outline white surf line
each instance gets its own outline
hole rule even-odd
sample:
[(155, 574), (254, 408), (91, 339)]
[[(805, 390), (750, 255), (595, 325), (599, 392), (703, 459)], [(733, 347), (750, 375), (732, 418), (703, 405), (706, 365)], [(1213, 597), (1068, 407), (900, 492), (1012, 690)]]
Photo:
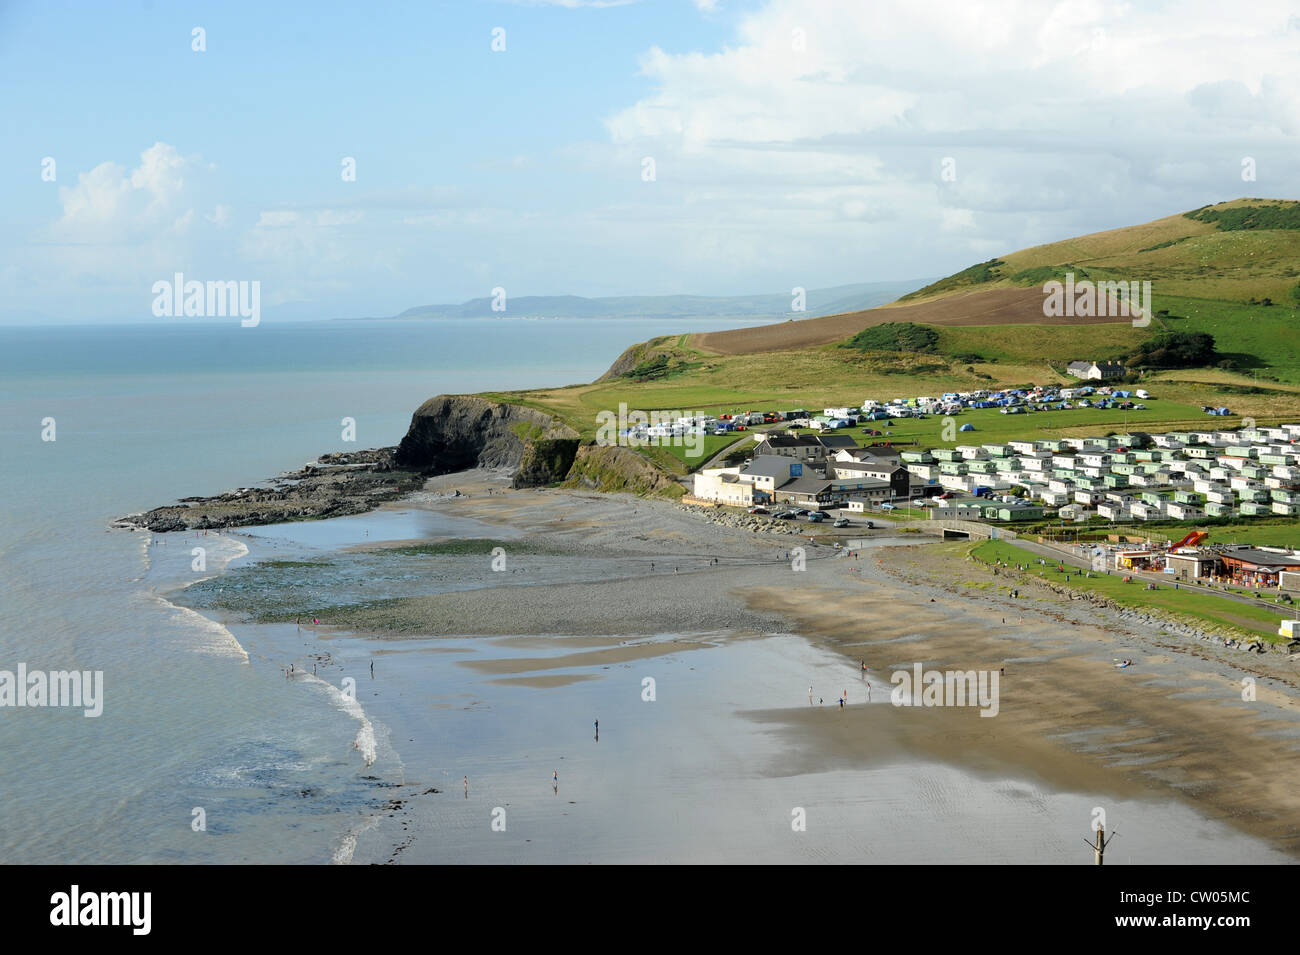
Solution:
[(350, 865), (354, 855), (359, 837), (379, 824), (380, 818), (378, 814), (368, 816), (358, 825), (343, 835), (331, 858), (331, 864), (338, 865)]
[(152, 566), (150, 551), (153, 534), (147, 531), (140, 536), (141, 550), (141, 558), (143, 562), (143, 568), (139, 576), (133, 579), (132, 582), (139, 582), (147, 576)]
[(173, 603), (161, 595), (150, 592), (141, 595), (159, 604), (172, 612), (172, 620), (201, 635), (206, 635), (210, 640), (192, 648), (197, 652), (204, 653), (218, 658), (237, 659), (244, 663), (250, 663), (249, 655), (232, 633), (223, 625), (190, 609)]
[[(356, 700), (329, 682), (303, 670), (300, 678), (320, 684), (328, 689), (332, 700), (338, 708), (359, 721), (360, 725), (354, 741), (354, 748), (361, 753), (365, 767), (371, 766), (377, 758), (377, 744), (373, 726)], [(297, 670), (294, 677), (298, 676)]]

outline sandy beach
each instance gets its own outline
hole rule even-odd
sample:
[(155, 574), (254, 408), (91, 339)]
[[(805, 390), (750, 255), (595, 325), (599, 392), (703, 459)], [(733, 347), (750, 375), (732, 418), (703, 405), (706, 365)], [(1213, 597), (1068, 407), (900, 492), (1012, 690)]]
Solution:
[[(445, 662), (429, 679), (444, 680), (446, 660), (473, 685), (474, 705), (450, 698), (440, 712), (493, 706), (491, 693), (567, 694), (561, 708), (573, 706), (573, 694), (598, 694), (619, 672), (633, 678), (650, 667), (705, 670), (732, 653), (759, 654), (775, 634), (786, 634), (819, 660), (817, 704), (809, 706), (806, 661), (784, 672), (770, 659), (746, 678), (767, 692), (691, 701), (708, 720), (736, 720), (734, 734), (757, 734), (781, 752), (748, 767), (752, 781), (814, 778), (910, 765), (941, 766), (992, 786), (1019, 779), (1039, 791), (1145, 805), (1184, 806), (1189, 819), (1210, 820), (1283, 853), (1271, 862), (1300, 855), (1300, 708), (1296, 707), (1295, 665), (1284, 656), (1255, 657), (1133, 626), (1085, 603), (1029, 586), (1013, 601), (984, 566), (963, 558), (960, 544), (932, 543), (888, 529), (865, 533), (854, 556), (786, 534), (760, 534), (720, 525), (672, 502), (558, 490), (509, 490), (497, 474), (471, 472), (431, 480), (422, 493), (390, 507), (424, 508), (500, 528), (507, 562), (511, 562), (511, 533), (548, 560), (609, 562), (610, 578), (565, 583), (531, 557), (521, 557), (515, 575), (492, 575), (486, 553), (458, 559), (483, 564), (483, 586), (331, 609), (312, 630), (318, 642), (383, 650), (383, 670), (415, 660)], [(996, 718), (981, 718), (977, 708), (889, 706), (890, 675), (918, 664), (935, 669), (999, 671), (1000, 699)], [(395, 734), (422, 748), (431, 717), (409, 714)], [(376, 846), (395, 834), (383, 824), (360, 841), (365, 859), (384, 861)], [(857, 718), (831, 719), (842, 685), (849, 693), (849, 711), (870, 713), (869, 729)], [(439, 858), (415, 838), (405, 840), (408, 861)], [(1156, 843), (1178, 862), (1177, 831), (1160, 831)], [(796, 545), (807, 548), (806, 570), (793, 570), (786, 555)], [(1255, 700), (1244, 702), (1241, 680), (1256, 677)], [(399, 542), (387, 541), (350, 548), (377, 553)], [(1134, 658), (1133, 668), (1115, 670), (1116, 658)]]
[[(1018, 601), (989, 569), (964, 557), (962, 547), (887, 528), (863, 533), (852, 556), (789, 534), (755, 534), (671, 502), (562, 490), (510, 490), (498, 473), (471, 472), (431, 479), (422, 492), (357, 520), (394, 530), (380, 542), (349, 526), (347, 554), (370, 557), (419, 546), (418, 538), (399, 537), (404, 507), (499, 541), (508, 573), (493, 573), (489, 551), (437, 557), (442, 590), (322, 609), (319, 626), (303, 626), (297, 642), (327, 649), (340, 673), (354, 672), (361, 655), (377, 661), (384, 679), (373, 684), (374, 721), (388, 727), (403, 765), (392, 784), (415, 791), (357, 839), (356, 861), (513, 860), (473, 834), (481, 816), (466, 817), (464, 840), (448, 848), (443, 816), (448, 779), (486, 774), (519, 804), (533, 805), (531, 755), (555, 750), (554, 760), (588, 759), (578, 732), (586, 706), (603, 725), (602, 759), (613, 759), (635, 719), (640, 745), (668, 760), (682, 801), (673, 819), (700, 823), (714, 761), (749, 751), (717, 794), (742, 802), (770, 786), (819, 791), (840, 826), (865, 826), (887, 794), (861, 795), (868, 776), (895, 796), (913, 786), (951, 785), (978, 803), (945, 806), (945, 826), (990, 816), (994, 825), (1010, 825), (1009, 790), (1032, 799), (1043, 815), (1024, 822), (1026, 846), (1040, 846), (1045, 825), (1061, 844), (970, 857), (1070, 861), (1093, 807), (1108, 807), (1128, 822), (1127, 848), (1142, 860), (1288, 860), (1300, 854), (1300, 718), (1291, 657), (1251, 655), (1119, 620), (1113, 613), (1043, 587), (1023, 586)], [(995, 719), (984, 719), (976, 707), (891, 707), (891, 673), (923, 668), (998, 672), (1001, 692)], [(622, 762), (601, 778), (648, 787), (608, 810), (646, 816), (662, 781)], [(706, 834), (662, 855), (662, 861), (745, 859)], [(646, 846), (594, 844), (584, 828), (578, 859), (639, 860)], [(672, 726), (647, 725), (640, 680), (658, 677)], [(537, 861), (573, 858), (545, 825), (527, 837)], [(1199, 833), (1201, 855), (1178, 855), (1180, 833)], [(754, 850), (776, 862), (789, 857), (778, 838)], [(714, 820), (717, 826), (768, 825), (773, 807), (744, 822)], [(890, 810), (916, 826), (918, 806), (905, 800)], [(794, 570), (787, 555), (796, 546), (806, 547), (806, 569)], [(897, 846), (874, 846), (872, 859), (897, 861)], [(838, 860), (855, 860), (851, 849), (820, 847)], [(1253, 702), (1244, 702), (1242, 679), (1256, 679)], [(249, 625), (264, 651), (266, 626)], [(1133, 668), (1114, 669), (1118, 656), (1136, 660)], [(940, 849), (928, 842), (917, 850), (926, 859)]]

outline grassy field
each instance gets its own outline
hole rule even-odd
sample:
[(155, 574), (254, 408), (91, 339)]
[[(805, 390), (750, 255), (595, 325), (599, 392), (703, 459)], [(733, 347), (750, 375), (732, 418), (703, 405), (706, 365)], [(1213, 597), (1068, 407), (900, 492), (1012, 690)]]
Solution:
[(1145, 590), (1142, 582), (1123, 583), (1123, 576), (1114, 573), (1086, 578), (1076, 567), (1060, 573), (1051, 563), (1044, 567), (1037, 565), (1039, 555), (1010, 543), (999, 541), (988, 541), (972, 547), (969, 552), (977, 559), (990, 564), (1000, 560), (1012, 564), (1028, 564), (1032, 569), (1026, 573), (1031, 577), (1076, 590), (1095, 593), (1126, 607), (1160, 610), (1186, 619), (1195, 624), (1232, 628), (1275, 643), (1283, 642), (1277, 633), (1280, 620), (1291, 617), (1291, 612), (1274, 611), (1264, 607), (1231, 600), (1193, 586), (1181, 586), (1176, 591), (1171, 583), (1153, 591)]
[(652, 457), (657, 460), (665, 455), (671, 458), (673, 467), (669, 470), (679, 470), (694, 471), (716, 454), (733, 445), (741, 446), (754, 443), (750, 432), (736, 432), (723, 436), (706, 435), (699, 439), (700, 443), (694, 447), (698, 448), (698, 453), (694, 453), (691, 447), (669, 445), (653, 449)]
[[(1045, 363), (1034, 365), (1004, 362), (977, 364), (970, 374), (957, 364), (940, 361), (941, 369), (917, 374), (885, 373), (868, 357), (830, 346), (799, 351), (707, 358), (697, 367), (663, 380), (642, 382), (619, 379), (553, 389), (488, 394), (491, 398), (527, 405), (557, 416), (586, 438), (594, 437), (598, 413), (608, 410), (617, 413), (621, 402), (634, 409), (716, 414), (804, 408), (815, 413), (833, 405), (858, 405), (867, 398), (882, 400), (951, 391), (1065, 381)], [(1246, 414), (1261, 424), (1300, 420), (1300, 389), (1240, 395), (1237, 389), (1250, 387), (1250, 378), (1219, 373), (1226, 381), (1157, 379), (1149, 387), (1155, 397), (1144, 412), (1085, 409), (1006, 416), (990, 409), (962, 412), (956, 422), (974, 424), (976, 432), (959, 432), (954, 440), (943, 441), (941, 418), (903, 419), (887, 428), (894, 440), (919, 440), (928, 447), (1137, 430), (1156, 431), (1203, 427), (1235, 427)], [(1237, 415), (1228, 419), (1209, 418), (1200, 411), (1201, 405), (1228, 405)], [(934, 359), (911, 359), (911, 367), (936, 364)]]
[(1300, 550), (1300, 521), (1293, 518), (1261, 517), (1247, 518), (1220, 525), (1194, 521), (1110, 524), (1103, 522), (1080, 524), (1067, 524), (1061, 529), (1057, 523), (1031, 522), (1024, 527), (1028, 531), (1063, 540), (1104, 541), (1111, 534), (1160, 542), (1172, 542), (1180, 540), (1192, 530), (1204, 531), (1209, 535), (1202, 544), (1269, 546)]

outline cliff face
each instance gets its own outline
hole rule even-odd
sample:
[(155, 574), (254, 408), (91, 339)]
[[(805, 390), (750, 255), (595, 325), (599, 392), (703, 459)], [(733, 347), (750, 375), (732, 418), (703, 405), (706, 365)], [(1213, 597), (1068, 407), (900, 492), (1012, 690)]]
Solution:
[(426, 401), (414, 414), (408, 431), (396, 450), (395, 461), (398, 467), (415, 469), (427, 474), (442, 474), (477, 467), (510, 469), (514, 472), (514, 487), (528, 487), (562, 481), (572, 467), (579, 443), (579, 434), (542, 412), (476, 397), (443, 395)]

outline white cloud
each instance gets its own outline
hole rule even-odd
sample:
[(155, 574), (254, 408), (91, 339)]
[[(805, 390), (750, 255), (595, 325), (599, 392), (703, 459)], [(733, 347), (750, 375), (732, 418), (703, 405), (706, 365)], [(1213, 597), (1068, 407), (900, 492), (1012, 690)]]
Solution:
[[(736, 42), (714, 53), (649, 47), (639, 65), (654, 89), (605, 118), (610, 144), (604, 160), (623, 166), (637, 156), (654, 156), (663, 193), (706, 198), (714, 218), (767, 230), (773, 255), (782, 253), (786, 236), (802, 234), (824, 246), (850, 240), (895, 265), (892, 277), (925, 272), (902, 261), (913, 248), (898, 238), (900, 214), (912, 236), (941, 240), (924, 258), (962, 254), (976, 243), (1003, 242), (1002, 251), (1080, 231), (1132, 223), (1241, 194), (1286, 195), (1294, 191), (1300, 129), (1300, 70), (1293, 3), (1268, 0), (1242, 8), (1195, 0), (1172, 6), (1101, 0), (946, 0), (850, 4), (834, 0), (773, 0), (735, 19)], [(1236, 181), (1241, 155), (1270, 155), (1271, 186)], [(956, 157), (957, 181), (940, 180), (939, 160)], [(759, 245), (733, 235), (735, 253)], [(854, 280), (847, 259), (840, 259), (845, 281)]]
[(59, 188), (62, 215), (50, 228), (51, 237), (58, 241), (73, 243), (105, 243), (128, 244), (147, 241), (177, 230), (193, 209), (185, 205), (186, 172), (197, 164), (195, 160), (182, 157), (173, 146), (160, 142), (143, 151), (138, 166), (129, 172), (115, 163), (105, 162), (78, 176), (76, 186)]

